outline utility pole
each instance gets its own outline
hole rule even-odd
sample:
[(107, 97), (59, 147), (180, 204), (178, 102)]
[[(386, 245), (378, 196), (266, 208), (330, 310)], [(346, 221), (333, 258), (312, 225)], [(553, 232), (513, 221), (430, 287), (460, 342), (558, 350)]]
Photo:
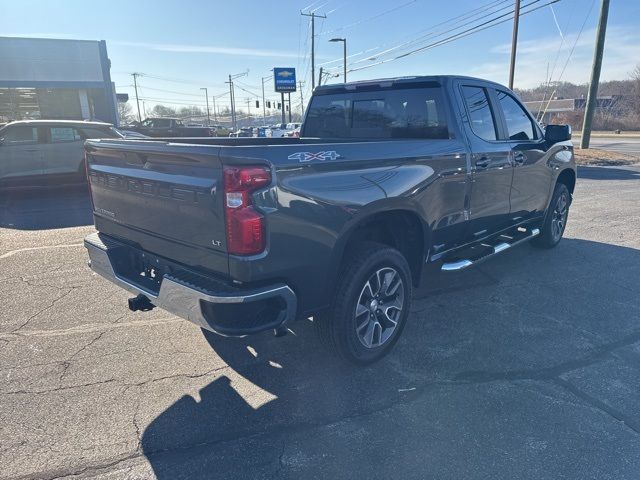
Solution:
[(285, 124), (284, 123), (286, 122), (285, 113), (285, 107), (284, 92), (281, 92), (281, 123)]
[(206, 100), (207, 114), (207, 126), (210, 126), (210, 112), (209, 108), (208, 89), (205, 87), (199, 89), (205, 91)]
[(263, 122), (266, 123), (266, 112), (265, 91), (265, 79), (268, 79), (273, 77), (271, 76), (261, 77), (262, 85), (262, 93), (263, 113)]
[(216, 100), (215, 102), (216, 97), (214, 94), (212, 97), (213, 102), (214, 120), (215, 124), (219, 123), (218, 122), (217, 117)]
[(299, 81), (299, 87), (301, 102), (301, 117), (304, 117), (304, 107), (303, 88), (303, 82), (301, 81)]
[(584, 149), (588, 149), (589, 147), (593, 115), (597, 104), (597, 95), (602, 64), (609, 7), (609, 0), (602, 0), (600, 16), (597, 31), (596, 43), (592, 70), (584, 116), (582, 135), (580, 148)]
[(520, 0), (515, 0), (514, 19), (512, 39), (511, 58), (510, 64), (509, 79), (509, 89), (513, 90), (515, 68), (516, 54), (518, 33), (520, 12)]
[(235, 106), (235, 100), (233, 80), (239, 78), (248, 74), (248, 70), (242, 73), (233, 75), (229, 74), (229, 81), (224, 83), (229, 83), (230, 93), (231, 109), (232, 125), (234, 132), (237, 128)]
[(305, 13), (301, 11), (301, 15), (311, 17), (311, 69), (312, 85), (312, 89), (315, 88), (315, 17), (322, 18), (326, 18), (326, 15), (320, 15), (313, 12)]
[(137, 108), (138, 116), (138, 121), (141, 122), (141, 118), (140, 107), (138, 96), (137, 81), (137, 77), (141, 75), (140, 73), (135, 73), (135, 72), (131, 74), (133, 76), (135, 93), (136, 97)]

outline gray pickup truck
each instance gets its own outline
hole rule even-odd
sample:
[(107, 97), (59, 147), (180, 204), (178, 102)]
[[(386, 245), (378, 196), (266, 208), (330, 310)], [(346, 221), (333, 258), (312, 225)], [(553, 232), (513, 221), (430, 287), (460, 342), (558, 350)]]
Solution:
[(147, 118), (141, 122), (137, 122), (126, 129), (151, 137), (209, 137), (216, 136), (216, 132), (214, 128), (206, 126), (199, 127), (197, 126), (185, 126), (182, 120), (178, 118), (160, 117), (155, 117), (151, 118)]
[(128, 303), (133, 310), (146, 310), (157, 306), (222, 335), (241, 336), (272, 329), (281, 335), (295, 319), (312, 317), (322, 339), (343, 358), (362, 365), (383, 357), (396, 342), (409, 316), (413, 289), (434, 269), (458, 272), (527, 240), (547, 249), (561, 241), (577, 176), (569, 126), (550, 125), (543, 131), (513, 93), (502, 85), (474, 78), (451, 76), (397, 78), (317, 87), (308, 107), (300, 138), (174, 139), (141, 142), (133, 140), (91, 140), (85, 144), (97, 232), (85, 240), (93, 270), (136, 295)]

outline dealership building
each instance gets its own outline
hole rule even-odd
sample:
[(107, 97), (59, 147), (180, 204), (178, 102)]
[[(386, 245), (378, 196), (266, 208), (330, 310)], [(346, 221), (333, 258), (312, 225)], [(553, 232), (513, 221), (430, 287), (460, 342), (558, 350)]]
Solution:
[(25, 119), (54, 119), (97, 120), (117, 124), (118, 120), (116, 96), (110, 74), (110, 61), (108, 57), (105, 41), (0, 37), (0, 122)]

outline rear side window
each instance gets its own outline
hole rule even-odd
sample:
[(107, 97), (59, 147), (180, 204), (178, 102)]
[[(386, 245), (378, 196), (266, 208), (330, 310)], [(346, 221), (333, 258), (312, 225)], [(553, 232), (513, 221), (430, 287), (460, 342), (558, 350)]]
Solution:
[(304, 136), (327, 138), (350, 138), (373, 139), (384, 138), (449, 139), (449, 133), (441, 89), (436, 87), (425, 88), (384, 90), (366, 92), (319, 95), (313, 97), (305, 123)]
[(482, 87), (468, 86), (463, 86), (462, 89), (464, 99), (469, 115), (469, 122), (474, 133), (479, 137), (486, 140), (491, 141), (497, 140), (496, 126), (494, 117), (490, 107), (486, 90)]
[(57, 143), (72, 142), (77, 141), (81, 139), (79, 134), (75, 128), (71, 127), (50, 127), (50, 135), (51, 143)]
[(7, 128), (4, 132), (0, 134), (4, 140), (5, 145), (25, 145), (38, 143), (38, 127), (16, 126)]
[(500, 90), (496, 91), (500, 106), (503, 112), (510, 140), (532, 140), (536, 138), (532, 121), (525, 111), (511, 95)]

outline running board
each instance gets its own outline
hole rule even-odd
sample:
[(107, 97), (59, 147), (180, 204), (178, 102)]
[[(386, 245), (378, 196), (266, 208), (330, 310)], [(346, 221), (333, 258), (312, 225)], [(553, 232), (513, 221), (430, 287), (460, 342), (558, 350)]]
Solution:
[(442, 263), (441, 271), (459, 271), (482, 262), (483, 261), (515, 246), (530, 240), (540, 234), (540, 231), (537, 227), (528, 231), (528, 235), (517, 238), (503, 235), (496, 238), (501, 242), (493, 245), (482, 244), (489, 252), (475, 258), (464, 258), (449, 262)]

